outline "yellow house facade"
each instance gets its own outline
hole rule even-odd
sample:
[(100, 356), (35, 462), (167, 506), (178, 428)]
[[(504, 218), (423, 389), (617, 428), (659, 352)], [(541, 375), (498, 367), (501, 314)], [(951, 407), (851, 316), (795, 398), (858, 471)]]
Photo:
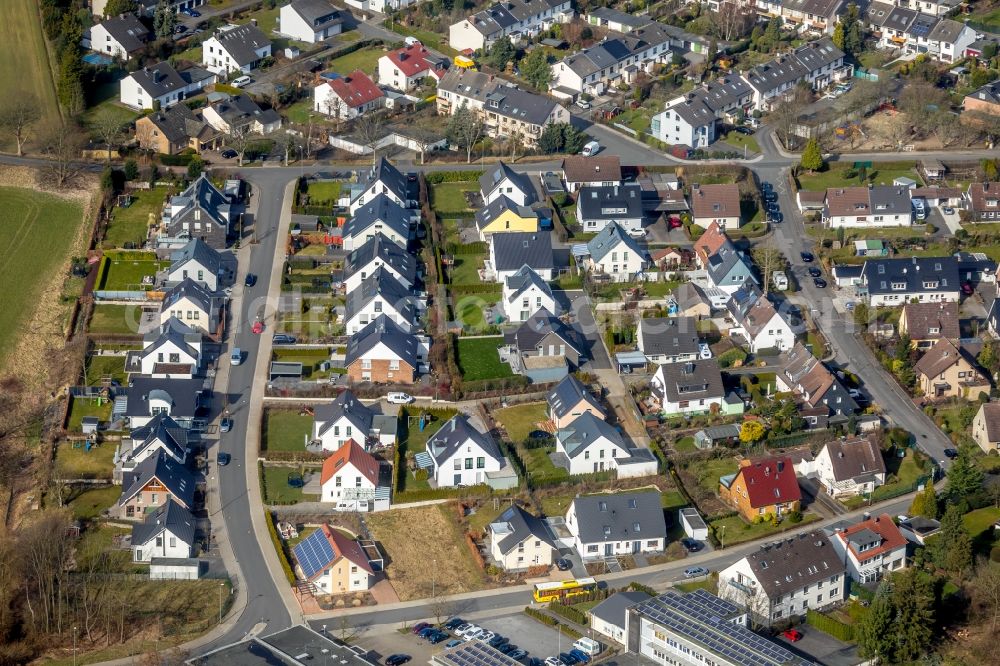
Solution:
[(510, 232), (526, 232), (533, 233), (539, 231), (539, 221), (538, 214), (530, 208), (518, 205), (506, 196), (502, 196), (476, 213), (477, 224), (481, 241), (487, 241), (492, 234)]

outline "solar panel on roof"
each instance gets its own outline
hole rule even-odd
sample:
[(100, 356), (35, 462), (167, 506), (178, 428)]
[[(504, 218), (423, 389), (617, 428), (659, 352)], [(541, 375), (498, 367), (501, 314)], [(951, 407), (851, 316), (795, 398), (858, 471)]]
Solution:
[(320, 529), (315, 531), (308, 536), (293, 549), (296, 558), (306, 577), (310, 578), (330, 564), (334, 557), (334, 551), (324, 531)]

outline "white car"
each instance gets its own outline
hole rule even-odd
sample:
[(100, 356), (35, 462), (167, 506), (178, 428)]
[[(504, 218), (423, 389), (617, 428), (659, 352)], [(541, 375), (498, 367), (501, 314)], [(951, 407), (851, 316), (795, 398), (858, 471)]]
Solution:
[(642, 228), (636, 229), (631, 229), (627, 232), (629, 236), (635, 239), (641, 239), (646, 237), (648, 233), (646, 229)]
[(496, 633), (489, 630), (485, 631), (477, 637), (477, 640), (484, 642), (487, 642), (491, 640), (496, 637)]
[(578, 101), (577, 100), (576, 105), (580, 108), (586, 110), (591, 108), (591, 105), (589, 101), (583, 100), (582, 99)]
[(562, 661), (558, 658), (553, 656), (548, 658), (544, 661), (545, 666), (565, 666)]
[(404, 392), (394, 392), (387, 394), (386, 399), (389, 404), (408, 404), (414, 401), (414, 397)]
[(481, 633), (482, 629), (478, 625), (470, 624), (464, 630), (456, 631), (456, 635), (460, 637), (464, 638), (473, 633), (473, 632), (477, 632)]
[(854, 388), (849, 388), (848, 390), (849, 396), (853, 399), (857, 399), (862, 397), (862, 396), (859, 390)]
[(698, 347), (699, 349), (699, 355), (700, 359), (712, 359), (712, 352), (710, 346), (706, 343), (699, 343)]
[(467, 632), (463, 635), (463, 639), (468, 642), (478, 639), (484, 633), (483, 629), (479, 627), (475, 627), (475, 628)]

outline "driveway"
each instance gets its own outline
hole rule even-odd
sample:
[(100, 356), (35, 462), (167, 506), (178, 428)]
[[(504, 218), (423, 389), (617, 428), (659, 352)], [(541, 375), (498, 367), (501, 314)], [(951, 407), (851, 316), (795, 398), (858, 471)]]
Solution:
[(614, 369), (600, 334), (589, 299), (581, 289), (570, 291), (554, 291), (557, 299), (565, 310), (572, 313), (576, 321), (576, 329), (583, 337), (588, 358), (582, 365), (582, 369), (593, 372)]
[(808, 660), (828, 666), (852, 666), (860, 662), (856, 645), (840, 641), (829, 635), (810, 626), (803, 625), (797, 628), (802, 632), (803, 636), (799, 641), (793, 643), (779, 634), (774, 640), (786, 648), (803, 656)]

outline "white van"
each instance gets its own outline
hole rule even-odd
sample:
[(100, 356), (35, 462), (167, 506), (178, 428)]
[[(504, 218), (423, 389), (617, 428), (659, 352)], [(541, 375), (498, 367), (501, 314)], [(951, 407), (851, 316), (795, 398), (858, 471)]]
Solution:
[(590, 638), (582, 637), (573, 644), (573, 647), (581, 651), (590, 656), (593, 656), (601, 653), (602, 647), (600, 643)]
[(230, 358), (231, 362), (231, 365), (236, 366), (240, 365), (242, 361), (242, 352), (240, 348), (237, 347), (232, 350)]
[(232, 87), (241, 88), (247, 85), (252, 81), (251, 77), (247, 75), (242, 76), (238, 77), (231, 82)]
[(595, 141), (591, 141), (586, 143), (582, 150), (580, 154), (583, 156), (588, 157), (596, 155), (601, 149), (599, 142)]

